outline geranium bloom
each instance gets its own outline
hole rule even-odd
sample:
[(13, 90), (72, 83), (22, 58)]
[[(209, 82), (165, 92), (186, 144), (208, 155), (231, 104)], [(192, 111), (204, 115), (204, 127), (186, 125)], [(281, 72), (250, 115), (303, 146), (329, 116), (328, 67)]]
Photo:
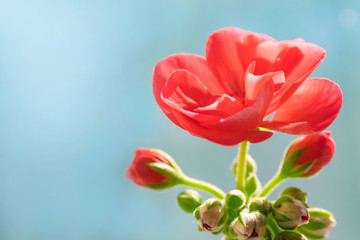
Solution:
[[(272, 132), (264, 130), (264, 128), (291, 134), (312, 134), (322, 131), (331, 124), (339, 112), (342, 102), (342, 94), (338, 85), (326, 79), (318, 78), (307, 78), (325, 57), (325, 50), (312, 43), (307, 43), (300, 39), (285, 41), (278, 41), (266, 35), (245, 31), (238, 28), (230, 27), (219, 30), (210, 35), (206, 44), (206, 57), (185, 53), (172, 55), (158, 62), (154, 69), (153, 78), (153, 89), (156, 101), (165, 114), (177, 125), (193, 135), (224, 145), (234, 145), (242, 141), (247, 140), (254, 143), (263, 141), (272, 136)], [(272, 119), (265, 119), (273, 113)]]

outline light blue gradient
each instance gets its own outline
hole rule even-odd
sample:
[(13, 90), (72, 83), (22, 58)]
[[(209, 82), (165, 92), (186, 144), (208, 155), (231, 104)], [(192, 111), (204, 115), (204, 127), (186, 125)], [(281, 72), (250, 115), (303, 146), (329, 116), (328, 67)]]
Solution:
[[(170, 122), (156, 104), (152, 94), (151, 76), (153, 67), (158, 60), (174, 53), (189, 52), (203, 55), (207, 36), (212, 32), (225, 26), (235, 26), (252, 31), (267, 34), (281, 40), (301, 37), (326, 49), (328, 53), (326, 59), (312, 75), (331, 79), (340, 85), (344, 94), (344, 104), (339, 116), (331, 127), (337, 146), (336, 154), (332, 162), (321, 174), (310, 181), (291, 180), (281, 187), (294, 184), (309, 192), (309, 205), (327, 208), (335, 214), (338, 224), (331, 232), (329, 239), (357, 239), (359, 218), (360, 186), (359, 174), (360, 164), (359, 131), (357, 125), (360, 121), (359, 103), (360, 71), (360, 1), (296, 0), (163, 1), (69, 0), (56, 1), (34, 0), (30, 1), (2, 0), (0, 6), (0, 240), (146, 240), (221, 239), (208, 233), (199, 233), (193, 217), (181, 211), (174, 200), (183, 187), (158, 192), (138, 187), (125, 178), (125, 170), (132, 160), (134, 149), (138, 147), (160, 148), (171, 154), (188, 175), (210, 181), (228, 191), (236, 186), (228, 168), (237, 151), (236, 147), (223, 147), (192, 136)], [(295, 136), (276, 133), (274, 137), (266, 142), (251, 146), (251, 152), (258, 163), (260, 179), (265, 183), (276, 170), (284, 148)], [(340, 13), (346, 8), (356, 14), (348, 19)]]

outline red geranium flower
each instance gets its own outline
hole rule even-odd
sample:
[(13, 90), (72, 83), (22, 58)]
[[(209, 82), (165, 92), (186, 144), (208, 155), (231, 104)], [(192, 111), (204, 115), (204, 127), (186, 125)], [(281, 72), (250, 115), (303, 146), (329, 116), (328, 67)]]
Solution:
[[(261, 129), (265, 128), (291, 134), (312, 134), (322, 131), (331, 124), (339, 112), (342, 102), (342, 94), (338, 85), (326, 79), (318, 78), (307, 78), (325, 57), (325, 50), (312, 43), (307, 43), (300, 39), (285, 41), (277, 41), (266, 35), (245, 31), (238, 28), (230, 27), (219, 30), (210, 35), (206, 44), (206, 57), (185, 53), (172, 55), (158, 62), (154, 69), (153, 78), (153, 88), (156, 101), (165, 114), (177, 125), (194, 135), (224, 145), (234, 145), (242, 141), (247, 140), (254, 143), (263, 141), (272, 136), (272, 132)], [(265, 118), (274, 113), (271, 121)]]

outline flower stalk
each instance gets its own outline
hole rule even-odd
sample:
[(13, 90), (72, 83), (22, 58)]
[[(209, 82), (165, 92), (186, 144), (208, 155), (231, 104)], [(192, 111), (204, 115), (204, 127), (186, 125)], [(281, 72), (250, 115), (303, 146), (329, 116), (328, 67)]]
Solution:
[(281, 182), (285, 179), (279, 171), (266, 185), (265, 185), (262, 191), (259, 196), (260, 197), (267, 197)]
[(207, 192), (211, 194), (220, 199), (224, 199), (225, 197), (225, 193), (219, 188), (212, 184), (186, 176), (183, 176), (180, 181), (180, 184), (186, 185), (186, 186), (199, 189)]
[(242, 191), (245, 189), (245, 184), (246, 166), (246, 157), (248, 149), (248, 141), (244, 141), (240, 143), (239, 147), (239, 151), (237, 169), (237, 178), (236, 176), (237, 181), (236, 188)]

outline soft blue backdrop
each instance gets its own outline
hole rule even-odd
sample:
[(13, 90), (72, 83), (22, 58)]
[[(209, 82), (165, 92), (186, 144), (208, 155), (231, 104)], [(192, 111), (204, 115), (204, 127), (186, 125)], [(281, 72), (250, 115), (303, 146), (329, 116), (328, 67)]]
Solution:
[[(132, 159), (134, 149), (140, 146), (162, 148), (171, 154), (189, 175), (210, 181), (227, 190), (234, 188), (234, 183), (228, 167), (237, 151), (236, 147), (224, 147), (193, 137), (170, 122), (157, 106), (152, 95), (151, 77), (153, 65), (162, 58), (177, 52), (204, 54), (204, 45), (208, 35), (215, 30), (228, 26), (236, 26), (248, 30), (267, 34), (281, 40), (301, 37), (326, 49), (329, 54), (313, 75), (329, 78), (338, 83), (344, 92), (344, 104), (339, 116), (331, 128), (338, 149), (331, 164), (318, 176), (310, 181), (292, 180), (282, 186), (296, 184), (309, 193), (309, 201), (312, 206), (321, 206), (334, 212), (338, 222), (329, 239), (358, 239), (359, 209), (360, 196), (358, 124), (360, 120), (359, 104), (360, 70), (360, 1), (298, 0), (240, 0), (218, 1), (198, 0), (168, 1), (70, 0), (56, 1), (35, 0), (29, 1), (1, 0), (0, 8), (0, 240), (146, 240), (220, 239), (207, 233), (198, 233), (194, 218), (180, 210), (176, 204), (175, 198), (181, 187), (167, 191), (157, 192), (138, 187), (125, 178), (124, 173)], [(264, 182), (276, 171), (283, 149), (295, 137), (277, 133), (270, 141), (251, 146), (251, 152), (258, 162), (260, 179)]]

